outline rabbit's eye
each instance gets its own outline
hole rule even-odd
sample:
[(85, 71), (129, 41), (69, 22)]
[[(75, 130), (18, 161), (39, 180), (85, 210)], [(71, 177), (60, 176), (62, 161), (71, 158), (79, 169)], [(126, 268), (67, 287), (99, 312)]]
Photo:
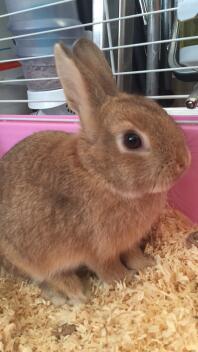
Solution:
[(139, 135), (135, 132), (131, 131), (132, 132), (128, 132), (124, 134), (123, 138), (123, 142), (124, 146), (128, 149), (137, 149), (142, 147), (142, 141)]

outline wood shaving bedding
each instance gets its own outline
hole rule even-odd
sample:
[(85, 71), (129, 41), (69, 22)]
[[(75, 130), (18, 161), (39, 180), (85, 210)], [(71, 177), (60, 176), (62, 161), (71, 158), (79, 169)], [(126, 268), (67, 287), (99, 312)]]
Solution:
[(2, 270), (0, 278), (0, 352), (69, 352), (84, 351), (133, 352), (198, 352), (198, 249), (194, 246), (188, 249), (185, 243), (187, 235), (198, 229), (179, 213), (169, 208), (162, 216), (158, 225), (153, 231), (146, 250), (155, 256), (157, 263), (155, 267), (147, 269), (144, 273), (140, 273), (132, 282), (109, 286), (102, 284), (94, 278), (90, 278), (91, 290), (90, 301), (85, 305), (56, 307), (41, 297), (39, 288), (33, 285), (12, 277)]

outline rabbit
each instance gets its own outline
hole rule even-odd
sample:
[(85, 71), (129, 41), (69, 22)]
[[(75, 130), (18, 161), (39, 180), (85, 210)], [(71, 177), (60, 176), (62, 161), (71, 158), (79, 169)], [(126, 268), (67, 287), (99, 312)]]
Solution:
[(132, 95), (118, 91), (110, 68), (101, 50), (92, 42), (82, 37), (76, 42), (71, 50), (59, 43), (54, 46), (56, 67), (70, 109), (80, 116), (81, 130), (76, 134), (54, 131), (38, 132), (26, 138), (13, 147), (0, 161), (0, 254), (10, 263), (46, 289), (51, 298), (61, 295), (63, 300), (68, 299), (74, 302), (86, 302), (86, 296), (82, 282), (77, 273), (78, 268), (84, 266), (97, 275), (100, 280), (109, 284), (127, 278), (132, 281), (135, 272), (153, 264), (153, 259), (142, 252), (140, 242), (149, 232), (164, 208), (168, 191), (190, 165), (190, 154), (183, 133), (173, 120), (157, 103), (142, 96)]

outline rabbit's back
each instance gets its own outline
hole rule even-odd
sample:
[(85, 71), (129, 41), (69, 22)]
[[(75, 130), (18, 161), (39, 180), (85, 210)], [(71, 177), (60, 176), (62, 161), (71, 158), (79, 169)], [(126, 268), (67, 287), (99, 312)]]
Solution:
[(76, 173), (72, 172), (76, 158), (76, 146), (75, 137), (61, 132), (46, 132), (33, 135), (22, 141), (6, 154), (0, 162), (0, 247), (4, 254), (8, 256), (12, 256), (14, 251), (27, 260), (33, 262), (44, 256), (48, 257), (46, 250), (48, 247), (48, 252), (52, 257), (52, 252), (62, 251), (63, 236), (67, 235), (65, 229), (67, 224), (68, 234), (70, 232), (68, 220), (78, 212), (77, 207), (80, 206), (79, 200), (73, 208), (75, 182), (74, 178), (78, 179), (78, 165), (75, 165), (76, 169)]
[(33, 182), (40, 178), (42, 173), (49, 173), (48, 170), (52, 172), (59, 155), (59, 151), (62, 150), (63, 152), (65, 145), (65, 153), (69, 147), (70, 141), (73, 136), (69, 134), (62, 132), (56, 132), (42, 132), (36, 133), (26, 138), (20, 142), (4, 155), (0, 162), (0, 171), (1, 179), (5, 177), (4, 181), (1, 185), (1, 189), (4, 188), (5, 190), (6, 183), (11, 182), (15, 184), (17, 180), (23, 178), (24, 181), (31, 178)]

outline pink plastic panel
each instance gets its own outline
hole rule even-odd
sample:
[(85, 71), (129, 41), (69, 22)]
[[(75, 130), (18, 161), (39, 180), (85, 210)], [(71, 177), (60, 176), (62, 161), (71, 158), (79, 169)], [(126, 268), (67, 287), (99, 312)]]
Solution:
[[(48, 131), (52, 130), (63, 131), (71, 133), (75, 133), (79, 128), (79, 123), (76, 117), (76, 122), (69, 123), (63, 122), (38, 122), (36, 116), (34, 121), (25, 121), (25, 118), (30, 118), (29, 114), (28, 116), (23, 116), (24, 121), (0, 121), (0, 157), (5, 153), (13, 146), (20, 141), (26, 137), (34, 133), (41, 131)], [(60, 120), (60, 116), (52, 116), (47, 119), (54, 119), (56, 118)], [(15, 116), (17, 115), (12, 116), (6, 115), (5, 119), (9, 117), (12, 118), (12, 117), (16, 118), (18, 117), (23, 118), (20, 116)], [(68, 117), (65, 117), (66, 122)], [(46, 119), (46, 116), (42, 117)], [(64, 117), (61, 116), (62, 120)]]
[[(171, 204), (182, 211), (194, 221), (198, 223), (198, 125), (185, 124), (181, 125), (183, 129), (192, 154), (192, 163), (189, 170), (171, 191), (169, 196)], [(6, 121), (7, 116), (5, 116), (5, 121), (0, 121), (0, 157), (19, 141), (35, 132), (47, 130), (59, 130), (72, 133), (76, 132), (79, 128), (78, 120), (75, 122), (70, 123), (60, 122), (38, 122), (36, 116), (34, 121)], [(176, 117), (176, 120), (186, 120), (186, 117)], [(189, 120), (198, 120), (198, 117), (188, 117)], [(61, 116), (54, 116), (50, 118), (54, 118), (60, 119)], [(66, 122), (69, 116), (61, 117), (61, 118), (65, 118)], [(30, 116), (25, 117), (30, 119)], [(12, 117), (16, 117), (16, 115)]]
[[(186, 138), (188, 144), (191, 152), (192, 157), (192, 161), (190, 169), (186, 173), (178, 182), (173, 188), (170, 193), (169, 200), (170, 198), (170, 204), (174, 206), (188, 216), (194, 222), (198, 223), (198, 124), (181, 124), (182, 129), (183, 128)], [(181, 117), (173, 117), (177, 120), (183, 121), (184, 120), (191, 120), (198, 121), (198, 117), (193, 116), (193, 117), (179, 116)]]

